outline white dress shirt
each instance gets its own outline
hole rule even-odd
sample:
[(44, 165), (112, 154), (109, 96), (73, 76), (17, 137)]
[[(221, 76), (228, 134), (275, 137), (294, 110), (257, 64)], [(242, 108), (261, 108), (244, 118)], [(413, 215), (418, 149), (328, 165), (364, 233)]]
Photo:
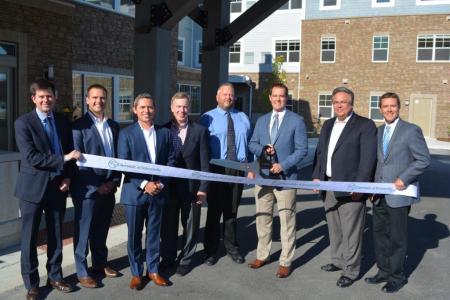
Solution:
[(109, 157), (113, 157), (113, 138), (112, 131), (110, 127), (107, 122), (107, 117), (104, 117), (102, 120), (93, 115), (92, 113), (88, 111), (89, 114), (101, 138), (105, 154), (105, 156)]
[(328, 146), (327, 158), (326, 175), (326, 176), (331, 177), (332, 177), (332, 169), (331, 165), (332, 157), (334, 150), (338, 140), (348, 121), (351, 117), (353, 113), (350, 114), (350, 115), (346, 117), (344, 121), (340, 121), (337, 117), (336, 119), (332, 129)]
[(397, 124), (398, 124), (399, 117), (397, 117), (395, 121), (394, 121), (390, 124), (389, 124), (385, 122), (385, 126), (391, 127), (390, 128), (390, 136), (392, 137), (393, 134)]
[[(153, 125), (148, 129), (144, 129), (139, 122), (139, 125), (143, 133), (150, 158), (151, 163), (155, 164), (156, 160), (156, 133), (155, 129)], [(145, 180), (141, 183), (140, 187), (143, 191), (144, 190), (146, 185), (149, 181)]]

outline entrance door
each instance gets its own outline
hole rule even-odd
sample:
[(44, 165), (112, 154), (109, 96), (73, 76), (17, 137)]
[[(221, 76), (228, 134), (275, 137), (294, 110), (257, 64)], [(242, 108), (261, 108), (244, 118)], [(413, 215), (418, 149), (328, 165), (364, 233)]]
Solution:
[(13, 72), (11, 68), (0, 67), (0, 151), (5, 150), (12, 150), (13, 145), (12, 144), (12, 108), (13, 86)]
[(410, 107), (411, 111), (411, 119), (410, 117), (411, 122), (417, 125), (422, 129), (424, 136), (428, 137), (432, 137), (432, 122), (433, 104), (435, 97), (431, 95), (413, 95)]

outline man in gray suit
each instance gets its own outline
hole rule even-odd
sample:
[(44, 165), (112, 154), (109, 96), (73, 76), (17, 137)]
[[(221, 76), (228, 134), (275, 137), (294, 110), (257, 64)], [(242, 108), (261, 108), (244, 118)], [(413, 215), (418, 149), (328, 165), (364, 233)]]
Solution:
[[(249, 143), (249, 150), (259, 158), (260, 162), (266, 157), (271, 163), (267, 163), (267, 168), (261, 167), (261, 176), (268, 178), (297, 180), (297, 164), (307, 155), (307, 142), (306, 127), (302, 117), (286, 109), (288, 90), (284, 84), (274, 84), (271, 88), (269, 97), (273, 110), (258, 119), (253, 135)], [(257, 258), (248, 265), (254, 269), (260, 268), (269, 261), (272, 238), (273, 205), (276, 199), (280, 220), (280, 231), (282, 248), (277, 278), (284, 278), (290, 275), (290, 268), (295, 248), (296, 218), (296, 189), (281, 189), (268, 186), (255, 186), (256, 210), (256, 224), (258, 237)]]
[[(385, 124), (379, 127), (377, 132), (378, 144), (377, 156), (378, 160), (375, 177), (375, 182), (393, 182), (397, 190), (403, 190), (410, 184), (417, 185), (419, 176), (430, 163), (430, 155), (421, 130), (418, 126), (404, 121), (399, 118), (400, 102), (399, 96), (394, 93), (386, 93), (380, 97), (379, 106), (385, 120)], [(404, 273), (404, 267), (407, 248), (407, 220), (411, 205), (418, 202), (419, 198), (397, 195), (376, 195), (371, 198), (373, 202), (373, 225), (375, 254), (378, 271), (375, 276), (364, 278), (368, 284), (377, 284), (383, 282), (387, 282), (382, 288), (382, 292), (391, 293), (397, 292), (408, 282)]]

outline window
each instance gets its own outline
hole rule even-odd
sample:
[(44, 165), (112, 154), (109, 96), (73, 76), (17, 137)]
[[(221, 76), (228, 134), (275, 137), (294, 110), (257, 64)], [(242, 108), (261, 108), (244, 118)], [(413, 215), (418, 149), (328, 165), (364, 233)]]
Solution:
[(245, 52), (244, 55), (244, 64), (254, 64), (254, 52)]
[(438, 34), (434, 35), (419, 35), (417, 39), (417, 61), (442, 62), (446, 62), (450, 61), (450, 34)]
[(372, 0), (372, 7), (393, 7), (395, 4), (395, 0)]
[(246, 8), (248, 9), (252, 6), (258, 1), (256, 0), (247, 0), (246, 3)]
[(437, 5), (446, 4), (450, 4), (450, 0), (416, 0), (416, 5)]
[(388, 62), (389, 44), (389, 36), (373, 36), (372, 62)]
[(17, 87), (16, 78), (17, 71), (18, 49), (17, 44), (0, 41), (0, 152), (5, 151), (14, 151), (14, 145), (13, 140), (14, 127), (13, 123), (14, 119), (13, 113), (16, 107), (15, 103), (17, 97), (15, 92)]
[(302, 5), (302, 0), (292, 0), (288, 1), (279, 8), (279, 10), (297, 9), (301, 9)]
[(179, 64), (184, 64), (184, 40), (183, 38), (179, 38), (178, 40), (177, 53), (177, 60)]
[(131, 110), (134, 94), (134, 77), (108, 74), (85, 72), (73, 72), (72, 77), (73, 99), (73, 110), (72, 117), (74, 120), (82, 116), (86, 109), (85, 103), (86, 91), (89, 86), (93, 84), (101, 84), (107, 89), (107, 95), (105, 111), (106, 116), (120, 122), (129, 122), (133, 120)]
[(177, 91), (182, 92), (184, 92), (190, 95), (191, 101), (191, 110), (190, 114), (200, 114), (201, 112), (201, 91), (200, 86), (196, 85), (184, 84), (177, 83)]
[(135, 14), (135, 6), (132, 0), (77, 0), (78, 2), (82, 2), (108, 10), (112, 10), (118, 12), (132, 16), (136, 15)]
[(320, 10), (329, 10), (340, 9), (341, 1), (342, 0), (320, 0)]
[(202, 61), (202, 42), (201, 40), (197, 40), (196, 43), (196, 65), (199, 66), (201, 65)]
[(299, 62), (300, 58), (300, 41), (298, 40), (276, 40), (275, 43), (275, 56), (278, 57), (283, 56), (285, 62)]
[(242, 0), (230, 0), (230, 12), (233, 13), (240, 13), (242, 10)]
[(334, 63), (335, 61), (336, 40), (335, 37), (322, 37), (321, 40), (321, 63)]
[(332, 107), (332, 101), (331, 97), (332, 93), (330, 92), (325, 92), (327, 93), (323, 93), (319, 94), (319, 107), (318, 112), (319, 118), (330, 118), (334, 116), (333, 110)]
[(229, 51), (229, 62), (232, 63), (240, 63), (240, 55), (241, 47), (240, 42), (237, 42), (230, 46)]
[(384, 119), (383, 116), (380, 111), (379, 108), (378, 103), (379, 105), (379, 99), (382, 94), (383, 93), (379, 93), (377, 94), (371, 94), (370, 99), (370, 108), (369, 115), (370, 119), (377, 121), (383, 120)]

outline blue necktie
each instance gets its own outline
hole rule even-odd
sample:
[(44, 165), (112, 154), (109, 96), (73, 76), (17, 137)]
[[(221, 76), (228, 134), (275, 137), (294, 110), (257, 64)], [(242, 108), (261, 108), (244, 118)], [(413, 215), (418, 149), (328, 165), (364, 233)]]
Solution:
[(55, 141), (54, 137), (55, 137), (53, 128), (51, 120), (51, 117), (46, 117), (43, 121), (44, 125), (44, 129), (45, 131), (51, 146), (51, 150), (53, 154), (56, 154), (57, 152)]
[(274, 119), (270, 133), (270, 136), (271, 144), (274, 144), (278, 131), (279, 124), (278, 113), (275, 113), (274, 117), (273, 117)]
[(391, 127), (389, 126), (385, 126), (385, 128), (383, 138), (383, 150), (384, 158), (386, 158), (389, 144), (391, 136), (390, 131)]

